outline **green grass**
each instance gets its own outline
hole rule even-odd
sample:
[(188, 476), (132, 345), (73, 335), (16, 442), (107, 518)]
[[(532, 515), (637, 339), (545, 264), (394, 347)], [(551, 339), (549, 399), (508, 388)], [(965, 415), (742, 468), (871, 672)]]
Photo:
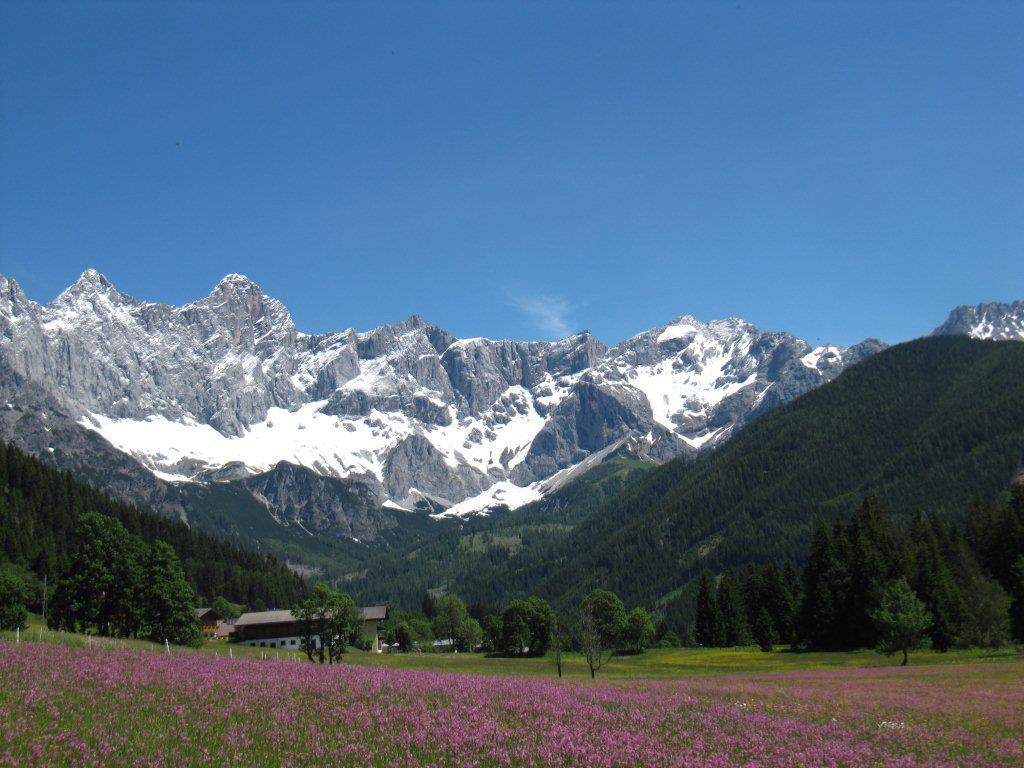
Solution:
[[(782, 649), (767, 654), (755, 648), (701, 649), (672, 648), (650, 650), (641, 655), (615, 656), (597, 673), (601, 679), (674, 679), (705, 675), (762, 673), (851, 668), (891, 667), (899, 664), (899, 656), (890, 657), (871, 650), (843, 652), (795, 652)], [(350, 649), (345, 655), (345, 662), (362, 666), (487, 675), (556, 676), (556, 667), (553, 653), (541, 658), (508, 658), (483, 654), (411, 653), (377, 654)], [(39, 642), (76, 647), (98, 647), (166, 653), (163, 645), (144, 640), (94, 637), (48, 630), (39, 616), (30, 613), (27, 628), (21, 632), (21, 642)], [(943, 653), (927, 650), (912, 651), (909, 663), (913, 666), (1021, 660), (1024, 656), (1020, 648), (956, 650)], [(225, 656), (230, 652), (234, 657), (306, 659), (301, 651), (256, 648), (218, 641), (206, 641), (198, 648), (171, 646), (171, 654), (190, 653)], [(563, 656), (563, 677), (588, 679), (589, 673), (582, 655), (566, 652)], [(0, 632), (0, 638), (14, 639), (13, 632)]]
[[(597, 673), (600, 678), (631, 679), (672, 679), (711, 674), (732, 674), (854, 668), (889, 667), (898, 665), (900, 657), (889, 657), (870, 650), (846, 652), (793, 652), (786, 650), (765, 653), (755, 648), (705, 649), (652, 649), (641, 655), (615, 657)], [(419, 654), (373, 654), (354, 651), (345, 655), (347, 663), (401, 669), (423, 669), (435, 671), (495, 675), (554, 676), (556, 672), (554, 656), (527, 659), (495, 657), (478, 654), (427, 653)], [(943, 653), (927, 650), (912, 652), (910, 662), (913, 666), (978, 662), (1020, 660), (1023, 656), (1017, 649), (1009, 648), (960, 650)], [(590, 677), (582, 655), (567, 652), (563, 657), (563, 675), (572, 678)]]
[[(21, 642), (39, 642), (72, 647), (89, 647), (108, 648), (114, 650), (139, 650), (160, 653), (167, 653), (163, 644), (154, 643), (147, 640), (98, 637), (80, 634), (49, 630), (39, 615), (29, 614), (26, 628), (21, 631), (20, 636)], [(262, 658), (286, 658), (292, 656), (303, 659), (306, 657), (302, 652), (282, 649), (272, 649), (244, 646), (222, 641), (207, 640), (198, 648), (171, 645), (170, 649), (172, 654), (187, 653), (226, 656), (230, 653), (235, 657)], [(0, 631), (0, 639), (14, 640), (16, 636), (14, 632)]]

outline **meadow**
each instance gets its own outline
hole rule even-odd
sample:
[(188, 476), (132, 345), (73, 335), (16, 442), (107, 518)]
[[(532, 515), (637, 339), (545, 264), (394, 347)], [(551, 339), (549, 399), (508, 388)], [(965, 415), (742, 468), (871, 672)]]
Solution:
[[(369, 665), (417, 658), (350, 654), (348, 664), (326, 667), (283, 659), (221, 655), (225, 646), (191, 652), (97, 643), (82, 646), (55, 636), (46, 642), (0, 640), (0, 765), (137, 766), (225, 765), (448, 766), (684, 766), (695, 768), (738, 766), (866, 767), (871, 766), (1020, 766), (1024, 757), (1024, 662), (1019, 657), (923, 664), (910, 666), (698, 674), (698, 661), (678, 664), (677, 679), (559, 680), (551, 676), (468, 674)], [(424, 655), (419, 663), (466, 665), (460, 657)], [(654, 667), (669, 666), (670, 653), (656, 652), (646, 662)], [(734, 651), (734, 669), (750, 664), (743, 651)], [(465, 655), (482, 666), (510, 662)], [(780, 658), (804, 654), (772, 654), (766, 665)]]

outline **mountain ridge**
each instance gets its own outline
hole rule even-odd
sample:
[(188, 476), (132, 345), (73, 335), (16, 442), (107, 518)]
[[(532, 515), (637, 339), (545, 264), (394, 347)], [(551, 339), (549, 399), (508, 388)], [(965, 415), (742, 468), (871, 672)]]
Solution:
[(148, 302), (121, 293), (97, 271), (90, 269), (49, 304), (31, 302), (14, 280), (0, 276), (0, 354), (15, 372), (44, 388), (74, 418), (167, 482), (214, 482), (228, 473), (237, 478), (267, 472), (284, 460), (326, 476), (366, 484), (377, 504), (409, 509), (423, 503), (471, 514), (494, 504), (522, 504), (540, 496), (547, 480), (628, 437), (641, 455), (656, 461), (697, 453), (718, 444), (750, 419), (832, 378), (847, 366), (885, 347), (873, 339), (848, 347), (829, 345), (815, 348), (790, 334), (764, 331), (736, 317), (703, 323), (686, 314), (609, 348), (585, 331), (553, 343), (458, 338), (414, 314), (404, 321), (361, 332), (351, 329), (315, 335), (299, 332), (285, 306), (243, 275), (226, 275), (208, 295), (179, 307)]

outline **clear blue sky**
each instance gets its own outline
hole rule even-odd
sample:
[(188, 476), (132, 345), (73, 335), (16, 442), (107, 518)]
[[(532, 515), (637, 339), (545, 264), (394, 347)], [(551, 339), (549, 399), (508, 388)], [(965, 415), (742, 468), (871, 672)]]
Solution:
[(17, 278), (32, 298), (48, 301), (89, 265), (101, 270), (121, 289), (147, 299), (182, 303), (204, 294), (225, 272), (244, 272), (289, 306), (302, 331), (372, 327), (416, 312), (462, 336), (543, 338), (586, 327), (609, 343), (687, 312), (704, 319), (735, 315), (812, 340), (850, 342), (872, 335), (894, 342), (928, 332), (958, 303), (1024, 298), (1024, 3), (726, 3), (690, 4), (492, 3), (439, 4), (81, 3), (2, 3), (0, 13), (0, 272)]

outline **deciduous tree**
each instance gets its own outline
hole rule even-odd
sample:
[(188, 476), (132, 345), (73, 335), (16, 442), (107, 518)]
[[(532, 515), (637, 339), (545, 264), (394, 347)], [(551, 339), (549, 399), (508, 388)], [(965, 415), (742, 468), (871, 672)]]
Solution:
[(580, 646), (588, 665), (592, 678), (596, 677), (596, 672), (608, 662), (622, 638), (626, 623), (626, 614), (621, 599), (613, 593), (605, 590), (595, 589), (584, 598), (581, 604), (581, 619)]
[(25, 626), (27, 615), (26, 604), (29, 598), (28, 591), (23, 582), (11, 573), (4, 571), (0, 571), (0, 630), (12, 631)]
[(930, 616), (905, 579), (899, 578), (889, 584), (883, 593), (879, 607), (873, 612), (872, 617), (880, 637), (879, 649), (888, 656), (900, 651), (903, 655), (901, 666), (908, 664), (908, 652), (913, 649), (919, 647), (930, 622)]

